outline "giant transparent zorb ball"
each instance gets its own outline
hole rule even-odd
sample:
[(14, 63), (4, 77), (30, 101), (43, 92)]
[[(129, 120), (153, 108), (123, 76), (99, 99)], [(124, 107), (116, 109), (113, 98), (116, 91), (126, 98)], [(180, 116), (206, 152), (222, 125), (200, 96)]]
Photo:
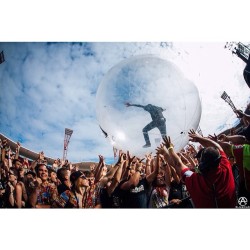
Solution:
[(188, 144), (188, 131), (191, 129), (197, 130), (201, 115), (201, 104), (198, 91), (194, 83), (187, 79), (176, 65), (169, 61), (153, 55), (143, 55), (129, 58), (116, 65), (107, 72), (99, 86), (96, 98), (96, 106), (97, 118), (100, 126), (108, 135), (108, 139), (115, 148), (127, 151), (136, 156), (143, 156), (150, 152), (154, 152), (162, 141), (162, 137), (158, 128), (154, 128), (148, 132), (152, 147), (144, 148), (145, 142), (142, 130), (148, 124), (152, 121), (151, 114), (142, 108), (133, 106), (126, 107), (125, 103), (144, 105), (151, 104), (167, 110), (161, 112), (166, 119), (166, 126), (167, 136), (170, 136), (177, 152)]

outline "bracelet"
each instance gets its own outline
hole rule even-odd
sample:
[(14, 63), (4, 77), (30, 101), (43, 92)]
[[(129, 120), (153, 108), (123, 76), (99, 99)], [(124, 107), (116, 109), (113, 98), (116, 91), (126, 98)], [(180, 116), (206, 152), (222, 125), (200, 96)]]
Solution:
[(166, 150), (174, 149), (173, 148), (175, 147), (171, 146)]

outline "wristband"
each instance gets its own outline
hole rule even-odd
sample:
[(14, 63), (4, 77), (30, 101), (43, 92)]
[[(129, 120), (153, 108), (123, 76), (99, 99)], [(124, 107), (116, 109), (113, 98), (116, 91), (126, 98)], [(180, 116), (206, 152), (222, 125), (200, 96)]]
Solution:
[(173, 148), (175, 147), (171, 146), (166, 150), (174, 149)]
[(125, 169), (130, 170), (131, 170), (131, 167), (128, 167)]

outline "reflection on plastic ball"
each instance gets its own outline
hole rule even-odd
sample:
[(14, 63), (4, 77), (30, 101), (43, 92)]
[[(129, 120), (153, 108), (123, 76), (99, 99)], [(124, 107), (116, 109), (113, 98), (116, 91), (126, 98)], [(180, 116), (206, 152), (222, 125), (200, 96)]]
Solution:
[[(98, 121), (100, 126), (108, 135), (110, 141), (117, 149), (128, 150), (133, 154), (138, 156), (142, 156), (150, 152), (154, 152), (155, 148), (159, 146), (162, 141), (162, 135), (166, 134), (171, 137), (173, 143), (177, 151), (183, 148), (188, 142), (188, 131), (192, 129), (196, 130), (199, 124), (201, 113), (201, 104), (197, 88), (191, 81), (187, 79), (176, 65), (165, 59), (151, 55), (142, 55), (133, 57), (125, 60), (116, 65), (106, 74), (97, 91), (97, 97), (96, 109)], [(143, 147), (145, 145), (150, 147)]]

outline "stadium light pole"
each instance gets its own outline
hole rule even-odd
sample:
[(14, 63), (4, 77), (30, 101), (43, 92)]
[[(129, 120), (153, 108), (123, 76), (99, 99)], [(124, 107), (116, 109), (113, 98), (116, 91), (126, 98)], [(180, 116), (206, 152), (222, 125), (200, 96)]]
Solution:
[(65, 129), (64, 143), (63, 154), (63, 161), (65, 160), (67, 156), (67, 152), (70, 139), (73, 132), (73, 130), (66, 128)]
[(225, 102), (229, 104), (233, 111), (236, 112), (237, 110), (234, 104), (230, 98), (230, 96), (228, 96), (228, 94), (224, 91), (222, 95), (221, 96), (221, 97)]

